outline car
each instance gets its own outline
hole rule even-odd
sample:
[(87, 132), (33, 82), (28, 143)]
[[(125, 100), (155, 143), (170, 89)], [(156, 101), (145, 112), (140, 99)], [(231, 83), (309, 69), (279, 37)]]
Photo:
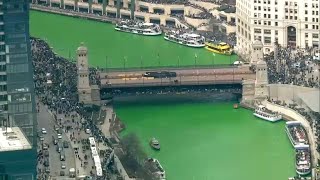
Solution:
[(46, 159), (44, 162), (44, 166), (47, 167), (49, 167), (49, 159)]
[(61, 128), (57, 125), (54, 125), (55, 132), (56, 131), (57, 131)]
[(57, 145), (58, 141), (54, 136), (52, 136), (53, 144), (56, 145)]
[(45, 170), (46, 173), (50, 173), (50, 168), (48, 167), (46, 167)]
[(45, 128), (42, 128), (41, 130), (42, 134), (47, 134), (47, 132)]
[(61, 169), (66, 169), (66, 167), (65, 163), (61, 163)]
[(49, 157), (49, 151), (47, 150), (44, 151), (44, 156), (47, 157)]
[(91, 130), (87, 128), (85, 131), (88, 135), (89, 134), (91, 133)]
[(44, 137), (42, 135), (38, 137), (40, 138), (40, 141), (44, 141)]
[(66, 141), (63, 142), (63, 147), (65, 148), (69, 148), (69, 143)]
[(57, 139), (62, 139), (62, 134), (58, 133), (57, 137), (59, 138)]
[(48, 149), (48, 145), (46, 143), (42, 143), (42, 148), (43, 150), (47, 150)]
[(65, 176), (65, 172), (64, 171), (60, 171), (60, 176)]

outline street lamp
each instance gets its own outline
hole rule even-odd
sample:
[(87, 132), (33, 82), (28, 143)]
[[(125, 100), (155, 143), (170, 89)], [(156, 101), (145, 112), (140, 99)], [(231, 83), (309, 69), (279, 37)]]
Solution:
[(142, 70), (143, 68), (143, 62), (142, 55), (140, 61), (141, 61), (140, 64)]
[(197, 63), (197, 54), (195, 54), (194, 59), (195, 67), (196, 69)]
[(124, 57), (124, 61), (123, 64), (124, 62), (123, 66), (125, 77), (124, 75), (125, 79), (125, 85), (126, 83), (126, 78), (127, 80), (126, 73), (126, 63), (127, 59), (128, 58)]
[(215, 53), (211, 54), (213, 55), (212, 64), (213, 68), (214, 67), (214, 63)]
[(107, 73), (108, 65), (108, 56), (106, 56), (105, 63), (105, 69)]

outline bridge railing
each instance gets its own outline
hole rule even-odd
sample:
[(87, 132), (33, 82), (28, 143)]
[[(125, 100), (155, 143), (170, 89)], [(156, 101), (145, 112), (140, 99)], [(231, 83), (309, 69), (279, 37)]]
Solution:
[(229, 64), (216, 64), (214, 65), (193, 65), (175, 66), (155, 66), (137, 67), (131, 67), (125, 68), (127, 67), (119, 68), (111, 68), (113, 67), (107, 68), (102, 68), (101, 72), (124, 72), (143, 71), (171, 71), (178, 70), (197, 69), (214, 69), (229, 68), (233, 68), (237, 67), (237, 65)]
[(242, 84), (242, 80), (240, 79), (235, 79), (231, 80), (197, 80), (184, 82), (178, 81), (177, 82), (173, 81), (169, 81), (153, 82), (148, 82), (146, 83), (142, 82), (138, 82), (118, 83), (108, 84), (104, 84), (100, 87), (105, 88), (110, 88), (129, 87), (143, 87), (162, 86), (179, 86), (198, 85), (210, 85), (229, 84)]

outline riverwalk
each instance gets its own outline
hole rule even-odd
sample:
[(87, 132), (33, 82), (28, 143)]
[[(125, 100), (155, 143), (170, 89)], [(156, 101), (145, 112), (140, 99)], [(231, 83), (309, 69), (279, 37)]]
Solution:
[(292, 109), (266, 101), (261, 102), (266, 106), (266, 108), (276, 112), (281, 112), (281, 114), (286, 115), (283, 117), (288, 117), (293, 120), (301, 122), (302, 124), (305, 128), (307, 132), (311, 150), (312, 156), (312, 162), (313, 166), (316, 166), (318, 164), (319, 154), (317, 151), (317, 147), (315, 134), (314, 134), (310, 125), (308, 121), (301, 115), (297, 112)]
[(102, 16), (94, 14), (84, 13), (75, 11), (65, 10), (67, 9), (62, 9), (51, 7), (39, 5), (34, 4), (30, 4), (30, 8), (33, 10), (34, 10), (51, 13), (74, 17), (82, 18), (87, 19), (98, 21), (111, 23), (115, 23), (116, 21), (116, 19), (115, 18), (111, 18), (106, 16)]

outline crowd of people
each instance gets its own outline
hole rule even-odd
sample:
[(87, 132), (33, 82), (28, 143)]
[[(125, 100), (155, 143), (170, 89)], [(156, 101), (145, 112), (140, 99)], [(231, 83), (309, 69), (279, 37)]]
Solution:
[[(39, 101), (46, 105), (53, 113), (58, 125), (67, 132), (73, 129), (75, 132), (84, 131), (89, 128), (93, 135), (97, 142), (102, 143), (110, 149), (113, 148), (108, 138), (106, 138), (98, 127), (88, 115), (88, 108), (83, 106), (84, 105), (78, 102), (77, 91), (77, 71), (76, 64), (56, 55), (44, 40), (31, 38), (31, 42), (33, 63), (34, 69), (35, 92)], [(91, 84), (100, 84), (99, 76), (96, 68), (90, 68), (89, 78)], [(71, 125), (63, 123), (57, 118), (57, 114), (61, 114), (66, 118), (71, 118), (72, 120)], [(70, 136), (70, 140), (80, 143), (80, 139), (75, 140), (75, 133), (73, 132)], [(112, 151), (106, 151), (104, 159), (108, 159)], [(74, 121), (76, 116), (78, 116), (84, 121)], [(78, 155), (76, 156), (83, 159), (84, 158)]]
[[(307, 87), (312, 88), (320, 88), (320, 83), (319, 62), (313, 59), (313, 55), (315, 51), (315, 48), (299, 49), (295, 49), (288, 47), (287, 48), (276, 45), (275, 44), (276, 50), (269, 55), (265, 56), (265, 60), (268, 66), (268, 73), (269, 83), (274, 84), (289, 84)], [(320, 154), (320, 113), (309, 110), (306, 109), (297, 105), (296, 102), (288, 103), (284, 101), (275, 100), (269, 99), (269, 101), (282, 106), (288, 107), (294, 110), (303, 116), (309, 123), (312, 128), (316, 138), (317, 150)]]
[(268, 69), (269, 81), (271, 83), (277, 83), (290, 84), (308, 87), (320, 87), (319, 82), (319, 71), (318, 66), (314, 60), (313, 62), (312, 49), (300, 50), (294, 49), (289, 47), (285, 48), (277, 46), (276, 50), (269, 55), (265, 56), (265, 59), (268, 65)]

